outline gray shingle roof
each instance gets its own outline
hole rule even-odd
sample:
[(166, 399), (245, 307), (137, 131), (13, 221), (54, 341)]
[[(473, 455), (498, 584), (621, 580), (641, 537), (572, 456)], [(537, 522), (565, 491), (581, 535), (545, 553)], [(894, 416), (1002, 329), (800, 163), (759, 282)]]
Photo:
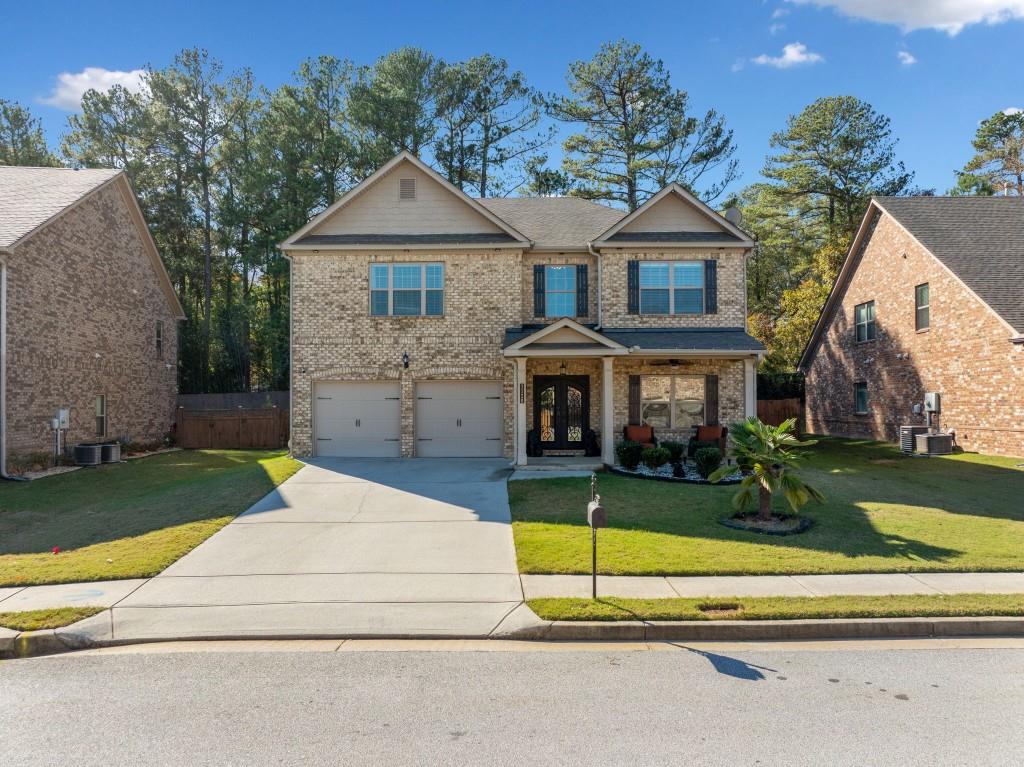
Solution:
[(1024, 333), (1024, 197), (881, 197), (876, 201), (998, 314), (1018, 332)]
[(48, 168), (0, 166), (0, 247), (9, 247), (57, 214), (120, 172), (116, 170), (94, 169), (75, 170), (63, 168)]
[(296, 244), (305, 245), (426, 245), (464, 244), (468, 243), (481, 244), (517, 242), (512, 236), (504, 232), (494, 233), (446, 233), (424, 234), (358, 234), (310, 235), (299, 240)]
[[(708, 350), (754, 352), (763, 351), (765, 347), (741, 328), (729, 327), (711, 328), (605, 328), (597, 332), (626, 347), (638, 347), (642, 350), (646, 349), (692, 351)], [(538, 331), (544, 325), (525, 325), (521, 327), (506, 329), (502, 348), (509, 346)], [(600, 347), (594, 346), (599, 351)]]
[(580, 248), (596, 238), (626, 215), (626, 211), (614, 209), (585, 199), (569, 197), (538, 197), (534, 198), (484, 198), (477, 200), (500, 218), (534, 242), (536, 247), (553, 247)]

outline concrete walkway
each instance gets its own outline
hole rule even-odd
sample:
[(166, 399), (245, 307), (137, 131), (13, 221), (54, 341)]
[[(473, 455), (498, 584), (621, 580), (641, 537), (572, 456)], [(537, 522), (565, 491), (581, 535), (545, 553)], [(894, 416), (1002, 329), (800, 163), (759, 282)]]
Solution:
[[(931, 573), (762, 576), (649, 577), (598, 576), (598, 596), (645, 598), (702, 597), (813, 596), (933, 594), (974, 593), (1024, 593), (1024, 573)], [(521, 575), (521, 581), (526, 599), (545, 597), (591, 597), (591, 577), (578, 575)]]
[(0, 592), (0, 612), (66, 604), (110, 606), (113, 640), (239, 636), (436, 636), (487, 637), (523, 600), (517, 572), (507, 495), (508, 462), (498, 459), (343, 460), (323, 459), (313, 462), (160, 575), (145, 581), (36, 587)]

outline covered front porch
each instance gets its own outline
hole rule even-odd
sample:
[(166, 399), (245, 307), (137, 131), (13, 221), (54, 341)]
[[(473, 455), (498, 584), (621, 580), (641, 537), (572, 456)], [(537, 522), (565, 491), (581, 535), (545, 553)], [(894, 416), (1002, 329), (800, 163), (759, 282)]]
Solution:
[[(688, 442), (696, 426), (728, 424), (756, 412), (756, 367), (762, 347), (741, 330), (718, 328), (716, 333), (699, 329), (650, 330), (646, 329), (601, 330), (565, 318), (547, 326), (508, 330), (503, 354), (515, 364), (515, 463), (521, 467), (577, 459), (608, 465), (615, 464), (615, 447), (627, 424), (650, 424), (658, 441), (672, 440)], [(737, 348), (716, 348), (725, 343)]]

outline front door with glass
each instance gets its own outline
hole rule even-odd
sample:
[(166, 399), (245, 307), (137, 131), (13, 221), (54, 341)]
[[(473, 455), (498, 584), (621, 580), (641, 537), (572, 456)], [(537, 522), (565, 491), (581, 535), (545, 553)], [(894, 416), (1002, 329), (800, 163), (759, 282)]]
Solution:
[(539, 438), (541, 448), (547, 450), (574, 450), (583, 448), (584, 433), (589, 429), (589, 378), (585, 376), (535, 376), (534, 381), (534, 428)]

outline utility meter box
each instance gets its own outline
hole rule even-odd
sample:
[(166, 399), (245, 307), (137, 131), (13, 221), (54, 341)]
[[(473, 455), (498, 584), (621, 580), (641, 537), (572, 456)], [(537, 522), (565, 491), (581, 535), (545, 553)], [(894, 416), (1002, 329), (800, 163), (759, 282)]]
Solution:
[(941, 413), (941, 397), (939, 392), (929, 392), (924, 394), (924, 410), (928, 413)]
[(57, 428), (63, 430), (68, 430), (70, 427), (70, 412), (68, 408), (62, 408), (57, 410), (56, 416)]

